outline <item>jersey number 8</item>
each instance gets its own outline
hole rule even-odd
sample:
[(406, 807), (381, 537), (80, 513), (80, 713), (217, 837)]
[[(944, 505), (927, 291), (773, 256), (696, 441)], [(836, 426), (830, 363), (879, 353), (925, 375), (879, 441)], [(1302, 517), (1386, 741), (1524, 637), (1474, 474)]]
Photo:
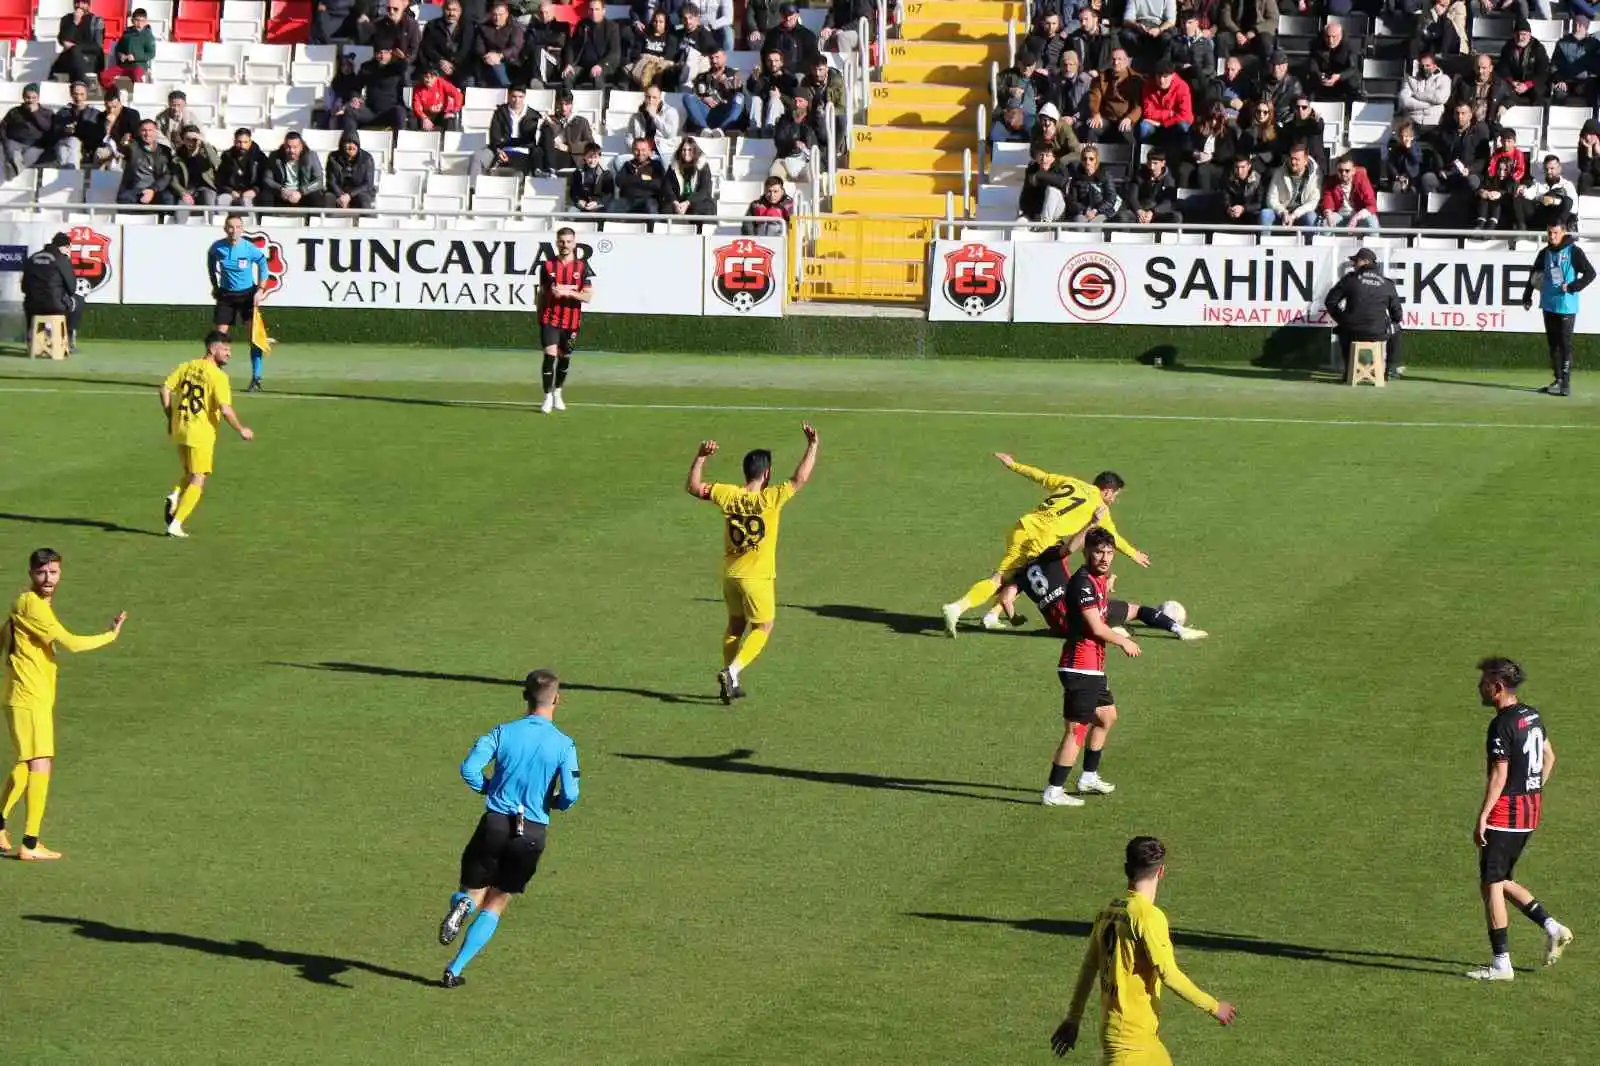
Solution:
[(765, 525), (763, 518), (758, 515), (745, 516), (729, 515), (727, 519), (729, 541), (739, 551), (754, 549), (764, 537)]

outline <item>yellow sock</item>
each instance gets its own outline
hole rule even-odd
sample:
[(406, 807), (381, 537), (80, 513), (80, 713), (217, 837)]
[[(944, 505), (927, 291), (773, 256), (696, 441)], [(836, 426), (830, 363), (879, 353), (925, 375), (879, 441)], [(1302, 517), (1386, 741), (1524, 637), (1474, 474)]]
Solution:
[(981, 605), (995, 594), (997, 585), (991, 580), (985, 579), (974, 584), (962, 598), (956, 602), (963, 612)]
[(27, 762), (17, 762), (6, 783), (3, 803), (0, 807), (0, 817), (8, 817), (13, 809), (23, 796), (30, 776)]
[(741, 636), (730, 636), (725, 634), (723, 639), (722, 654), (725, 668), (735, 661), (738, 653), (742, 638)]
[(181, 524), (186, 522), (197, 506), (203, 493), (203, 485), (190, 482), (184, 485), (181, 491), (174, 519)]
[(27, 796), (27, 812), (25, 836), (35, 837), (39, 836), (48, 796), (51, 775), (47, 773), (31, 772), (28, 777), (26, 790)]
[(739, 647), (737, 656), (730, 665), (730, 669), (737, 673), (747, 669), (759, 655), (764, 648), (769, 638), (768, 631), (758, 628), (752, 628), (744, 637)]

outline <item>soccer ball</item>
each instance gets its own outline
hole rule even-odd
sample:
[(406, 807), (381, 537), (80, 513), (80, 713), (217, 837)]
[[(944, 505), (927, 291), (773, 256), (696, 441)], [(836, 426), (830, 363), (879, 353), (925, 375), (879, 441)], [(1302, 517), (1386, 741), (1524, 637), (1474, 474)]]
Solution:
[(755, 297), (747, 291), (741, 291), (734, 294), (732, 301), (733, 308), (740, 313), (748, 313), (754, 309), (756, 302)]
[(970, 317), (980, 317), (988, 308), (988, 303), (983, 297), (971, 296), (965, 299), (961, 305), (964, 313)]
[(1159, 611), (1175, 621), (1180, 626), (1185, 624), (1187, 617), (1186, 608), (1180, 603), (1174, 600), (1168, 600), (1159, 605)]

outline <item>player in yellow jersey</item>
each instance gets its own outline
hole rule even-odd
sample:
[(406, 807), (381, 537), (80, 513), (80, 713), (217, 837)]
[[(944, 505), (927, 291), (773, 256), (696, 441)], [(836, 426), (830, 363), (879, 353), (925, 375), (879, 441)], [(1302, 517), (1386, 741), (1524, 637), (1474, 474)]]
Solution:
[(1109, 509), (1097, 523), (1112, 534), (1117, 550), (1135, 560), (1141, 566), (1149, 566), (1149, 557), (1129, 543), (1118, 531), (1108, 511), (1125, 486), (1124, 480), (1114, 472), (1101, 472), (1090, 483), (1074, 477), (1049, 473), (1018, 462), (1008, 453), (995, 453), (995, 458), (1011, 470), (1045, 487), (1050, 494), (1031, 512), (1021, 517), (1009, 535), (1004, 552), (992, 575), (975, 583), (962, 598), (941, 607), (947, 634), (955, 638), (960, 617), (967, 610), (981, 605), (1000, 592), (1000, 602), (983, 617), (984, 628), (998, 628), (1001, 611), (1014, 622), (1019, 621), (1012, 608), (1018, 591), (1015, 586), (1003, 586), (1004, 579), (1022, 565), (1056, 543), (1068, 539), (1094, 522), (1097, 509), (1102, 503)]
[(1161, 988), (1165, 984), (1187, 1001), (1213, 1015), (1223, 1025), (1230, 1025), (1238, 1013), (1233, 1005), (1218, 1001), (1194, 985), (1176, 964), (1166, 915), (1155, 903), (1158, 887), (1165, 874), (1165, 848), (1157, 838), (1142, 835), (1129, 841), (1124, 858), (1128, 887), (1126, 897), (1113, 901), (1097, 916), (1066, 1018), (1052, 1035), (1052, 1049), (1060, 1057), (1076, 1045), (1085, 1004), (1097, 978), (1101, 984), (1103, 1066), (1171, 1066), (1171, 1059), (1158, 1037)]
[(778, 533), (782, 509), (810, 479), (817, 456), (819, 437), (811, 425), (801, 424), (808, 444), (790, 480), (771, 486), (772, 453), (765, 449), (752, 450), (743, 459), (744, 484), (708, 483), (702, 479), (706, 460), (718, 451), (717, 441), (703, 441), (692, 463), (685, 486), (690, 495), (713, 502), (723, 511), (725, 531), (723, 591), (728, 613), (728, 623), (723, 640), (723, 670), (717, 675), (723, 704), (745, 695), (739, 682), (742, 673), (762, 651), (773, 628), (776, 607), (775, 580)]
[(231, 405), (231, 387), (224, 370), (231, 356), (228, 334), (214, 330), (205, 339), (205, 356), (180, 365), (167, 377), (159, 392), (171, 439), (177, 445), (183, 476), (166, 499), (165, 516), (167, 536), (188, 537), (183, 525), (199, 503), (207, 479), (212, 471), (218, 423), (225, 418), (245, 442), (253, 439), (253, 431), (241, 423)]
[(55, 750), (53, 712), (56, 695), (56, 644), (73, 652), (85, 652), (115, 641), (126, 619), (126, 611), (116, 616), (109, 631), (93, 636), (80, 636), (67, 631), (55, 615), (52, 602), (61, 577), (60, 554), (44, 547), (31, 553), (29, 561), (30, 588), (15, 599), (0, 635), (5, 657), (0, 699), (5, 707), (16, 761), (9, 776), (0, 805), (0, 854), (12, 851), (5, 820), (26, 794), (27, 818), (18, 858), (28, 861), (53, 860), (63, 856), (41, 845), (39, 838), (46, 805)]

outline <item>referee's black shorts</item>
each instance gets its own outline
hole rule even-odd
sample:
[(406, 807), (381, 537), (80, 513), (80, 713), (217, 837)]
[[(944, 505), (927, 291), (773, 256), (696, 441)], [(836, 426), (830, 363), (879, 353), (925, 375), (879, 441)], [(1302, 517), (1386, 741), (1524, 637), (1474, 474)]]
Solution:
[(252, 325), (255, 313), (255, 288), (241, 292), (217, 291), (213, 322), (217, 326), (231, 326), (238, 324), (248, 327)]
[(578, 329), (567, 330), (557, 326), (546, 323), (540, 323), (541, 349), (556, 348), (558, 355), (571, 355), (578, 336)]
[(463, 889), (493, 888), (509, 894), (521, 894), (536, 871), (545, 846), (547, 825), (525, 820), (523, 836), (513, 836), (514, 817), (485, 811), (462, 854), (460, 865), (460, 884)]
[(1099, 708), (1114, 705), (1114, 699), (1110, 691), (1104, 674), (1088, 674), (1064, 671), (1058, 671), (1063, 690), (1063, 716), (1066, 721), (1077, 724), (1091, 724), (1095, 722)]
[(1485, 832), (1486, 845), (1479, 849), (1480, 883), (1486, 885), (1511, 880), (1517, 863), (1533, 832), (1513, 832), (1488, 828)]

